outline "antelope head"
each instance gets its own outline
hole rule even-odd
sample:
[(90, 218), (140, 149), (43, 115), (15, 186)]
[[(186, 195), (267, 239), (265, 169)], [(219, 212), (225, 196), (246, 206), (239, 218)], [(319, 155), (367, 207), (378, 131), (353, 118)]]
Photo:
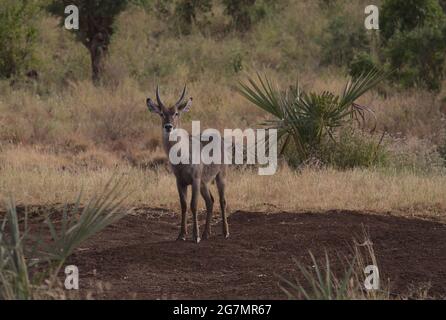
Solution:
[(189, 111), (192, 104), (192, 97), (185, 101), (185, 98), (187, 89), (186, 85), (184, 88), (180, 98), (173, 106), (167, 107), (162, 101), (160, 97), (159, 90), (159, 86), (157, 86), (156, 93), (156, 98), (157, 102), (155, 103), (152, 99), (148, 98), (147, 101), (147, 106), (150, 112), (159, 114), (161, 116), (162, 122), (163, 131), (168, 134), (173, 130), (178, 129), (179, 120), (181, 113)]

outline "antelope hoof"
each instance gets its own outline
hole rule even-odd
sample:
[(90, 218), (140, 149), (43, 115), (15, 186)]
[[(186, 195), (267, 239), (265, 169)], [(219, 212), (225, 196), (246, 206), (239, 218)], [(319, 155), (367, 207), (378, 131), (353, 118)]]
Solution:
[(187, 239), (187, 238), (186, 234), (180, 233), (179, 237), (178, 235), (177, 241), (186, 241)]
[(197, 244), (201, 242), (201, 238), (199, 237), (194, 237), (194, 242)]
[(225, 239), (228, 239), (230, 235), (229, 232), (227, 232), (223, 234)]

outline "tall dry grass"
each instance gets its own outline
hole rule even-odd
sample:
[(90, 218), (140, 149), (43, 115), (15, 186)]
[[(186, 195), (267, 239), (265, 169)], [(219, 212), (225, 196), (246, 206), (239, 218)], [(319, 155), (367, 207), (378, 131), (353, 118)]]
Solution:
[[(422, 174), (406, 171), (387, 169), (359, 169), (344, 171), (339, 171), (332, 169), (317, 169), (307, 168), (297, 172), (282, 164), (275, 176), (258, 176), (256, 168), (233, 168), (229, 171), (227, 194), (230, 211), (243, 210), (277, 211), (286, 210), (290, 211), (353, 210), (376, 212), (392, 212), (406, 216), (427, 216), (445, 219), (443, 212), (446, 208), (446, 176), (442, 174)], [(0, 197), (4, 199), (11, 193), (15, 196), (19, 204), (36, 205), (62, 203), (73, 200), (82, 185), (86, 197), (90, 196), (114, 174), (118, 173), (126, 176), (131, 194), (127, 201), (128, 206), (140, 206), (161, 207), (175, 210), (179, 209), (174, 177), (163, 165), (149, 169), (142, 169), (130, 166), (125, 161), (103, 155), (103, 162), (97, 160), (96, 167), (69, 166), (78, 161), (80, 156), (67, 157), (42, 150), (14, 148), (3, 152), (0, 161)]]

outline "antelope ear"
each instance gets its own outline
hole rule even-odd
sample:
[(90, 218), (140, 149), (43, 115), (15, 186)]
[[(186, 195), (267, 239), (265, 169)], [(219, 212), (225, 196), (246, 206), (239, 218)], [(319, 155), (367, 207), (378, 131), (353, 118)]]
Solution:
[(193, 99), (192, 97), (187, 100), (187, 101), (183, 103), (178, 107), (178, 111), (181, 112), (189, 112), (192, 105)]
[(153, 102), (149, 97), (147, 100), (147, 106), (150, 112), (154, 113), (161, 114), (161, 110), (159, 106)]

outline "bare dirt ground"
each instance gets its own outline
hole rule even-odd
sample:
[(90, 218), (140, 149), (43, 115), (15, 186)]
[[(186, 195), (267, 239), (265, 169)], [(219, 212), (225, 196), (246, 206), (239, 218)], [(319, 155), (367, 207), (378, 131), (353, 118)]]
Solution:
[[(93, 238), (75, 253), (69, 262), (79, 266), (81, 294), (97, 291), (98, 282), (104, 290), (93, 295), (94, 298), (129, 299), (282, 299), (286, 297), (277, 286), (277, 274), (288, 276), (297, 275), (297, 267), (292, 260), (293, 256), (306, 265), (311, 265), (309, 250), (323, 261), (325, 250), (334, 258), (340, 253), (348, 254), (353, 243), (353, 237), (361, 239), (364, 227), (372, 239), (380, 267), (381, 276), (384, 282), (390, 281), (390, 291), (396, 294), (410, 294), (412, 289), (430, 285), (430, 297), (441, 298), (446, 297), (446, 224), (439, 222), (365, 213), (338, 211), (319, 213), (273, 213), (235, 212), (229, 218), (231, 235), (229, 240), (222, 239), (219, 223), (216, 219), (211, 240), (198, 244), (173, 241), (177, 235), (179, 220), (178, 215), (167, 211), (141, 208)], [(345, 266), (338, 264), (333, 269), (342, 270)]]

